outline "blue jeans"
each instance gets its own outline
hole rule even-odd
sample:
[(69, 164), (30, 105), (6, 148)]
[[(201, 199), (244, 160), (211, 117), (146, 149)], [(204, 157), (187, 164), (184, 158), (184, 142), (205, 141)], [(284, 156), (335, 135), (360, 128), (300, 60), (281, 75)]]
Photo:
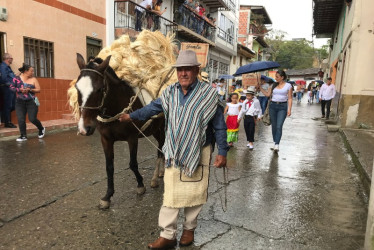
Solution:
[(259, 100), (262, 111), (262, 113), (263, 115), (265, 111), (267, 106), (268, 101), (268, 97), (264, 96), (259, 96), (258, 99)]
[(302, 96), (302, 92), (297, 92), (297, 99), (300, 103), (301, 102)]
[(282, 103), (276, 104), (278, 103), (271, 102), (270, 105), (269, 110), (270, 120), (271, 118), (272, 131), (273, 139), (275, 144), (279, 144), (282, 136), (282, 130), (284, 122), (287, 116), (287, 112), (288, 106), (287, 101), (286, 103)]
[(138, 31), (142, 31), (142, 24), (143, 12), (142, 12), (137, 9), (135, 9), (136, 19), (135, 30)]

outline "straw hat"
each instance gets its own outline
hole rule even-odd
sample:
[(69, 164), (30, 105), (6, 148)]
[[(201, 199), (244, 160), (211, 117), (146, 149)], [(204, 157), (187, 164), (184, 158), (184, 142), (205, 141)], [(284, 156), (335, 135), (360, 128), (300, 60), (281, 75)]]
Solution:
[(195, 52), (191, 50), (183, 50), (181, 51), (180, 51), (179, 55), (176, 61), (176, 64), (172, 67), (194, 66), (200, 66), (201, 64), (197, 61), (197, 57)]
[(250, 86), (245, 90), (242, 92), (246, 94), (251, 94), (255, 95), (256, 91), (256, 90), (255, 86)]
[(201, 75), (203, 81), (208, 82), (209, 82), (208, 78), (209, 76), (210, 75), (206, 72), (202, 72)]

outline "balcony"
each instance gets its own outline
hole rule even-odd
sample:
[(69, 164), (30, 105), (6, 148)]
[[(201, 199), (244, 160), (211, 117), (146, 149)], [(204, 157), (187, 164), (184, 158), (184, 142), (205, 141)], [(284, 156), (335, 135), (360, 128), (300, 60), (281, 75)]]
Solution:
[(223, 40), (227, 43), (231, 45), (233, 45), (234, 41), (234, 37), (230, 34), (226, 32), (220, 28), (218, 28), (217, 35), (217, 37), (221, 38)]
[(222, 9), (231, 10), (235, 12), (236, 4), (231, 0), (203, 0), (201, 1), (203, 5), (209, 7), (211, 11), (212, 10), (222, 8)]
[(216, 28), (212, 21), (204, 16), (203, 17), (199, 15), (182, 4), (178, 9), (178, 13), (175, 16), (175, 20), (178, 24), (178, 33), (179, 33), (189, 38), (190, 41), (193, 41), (207, 43), (215, 47), (215, 38)]
[(266, 27), (263, 25), (257, 25), (253, 23), (250, 24), (249, 34), (253, 35), (254, 36), (265, 36), (268, 31)]
[(177, 30), (178, 25), (171, 21), (131, 1), (127, 0), (120, 0), (114, 2), (114, 18), (115, 22), (114, 26), (115, 32), (115, 37), (117, 38), (124, 34), (128, 34), (132, 40), (136, 40), (135, 39), (140, 31), (144, 29), (154, 31), (158, 30), (165, 35), (170, 32), (175, 33)]

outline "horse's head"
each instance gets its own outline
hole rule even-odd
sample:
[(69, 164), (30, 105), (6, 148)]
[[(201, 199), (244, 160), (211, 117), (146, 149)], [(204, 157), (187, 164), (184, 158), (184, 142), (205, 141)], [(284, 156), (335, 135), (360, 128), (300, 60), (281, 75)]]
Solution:
[(80, 134), (85, 135), (92, 135), (95, 130), (97, 122), (96, 118), (103, 104), (105, 96), (105, 92), (107, 87), (105, 84), (104, 76), (106, 68), (109, 66), (110, 56), (109, 56), (103, 61), (97, 57), (95, 60), (91, 61), (86, 64), (84, 58), (77, 52), (77, 62), (80, 69), (80, 74), (75, 85), (77, 90), (78, 96), (78, 102), (80, 110), (80, 118), (78, 124), (78, 130)]

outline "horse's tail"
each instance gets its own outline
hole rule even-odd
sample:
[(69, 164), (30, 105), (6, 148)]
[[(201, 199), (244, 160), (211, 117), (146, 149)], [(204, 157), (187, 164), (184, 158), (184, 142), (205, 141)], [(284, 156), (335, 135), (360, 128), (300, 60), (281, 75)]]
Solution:
[(68, 99), (68, 103), (73, 115), (76, 120), (79, 120), (80, 116), (80, 111), (78, 101), (78, 93), (75, 87), (77, 80), (75, 79), (70, 83), (70, 87), (67, 91)]

